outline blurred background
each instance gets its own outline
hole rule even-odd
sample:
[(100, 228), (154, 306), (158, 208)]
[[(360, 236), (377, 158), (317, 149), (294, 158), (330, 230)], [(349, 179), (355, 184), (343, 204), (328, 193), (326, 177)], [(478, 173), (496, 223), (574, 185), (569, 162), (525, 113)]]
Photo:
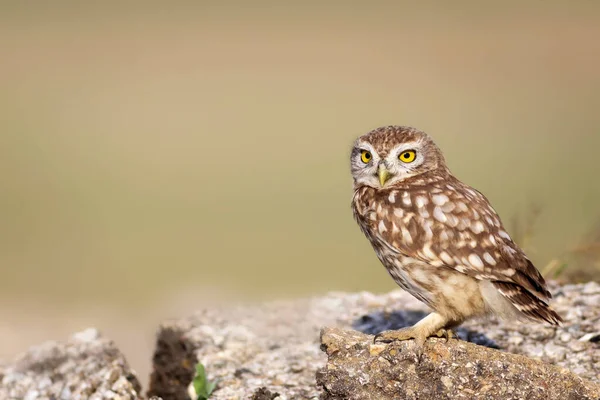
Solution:
[(430, 133), (444, 151), (453, 173), (485, 193), (541, 271), (565, 281), (600, 279), (597, 253), (600, 192), (598, 153), (600, 145), (600, 3), (589, 1), (423, 2), (226, 2), (62, 3), (0, 2), (0, 358), (10, 357), (43, 340), (64, 339), (73, 332), (93, 325), (117, 341), (143, 379), (148, 374), (155, 329), (161, 319), (185, 314), (216, 301), (247, 301), (321, 294), (331, 290), (383, 292), (396, 288), (353, 221), (350, 206), (352, 188), (347, 159), (356, 136), (385, 124), (413, 125)]

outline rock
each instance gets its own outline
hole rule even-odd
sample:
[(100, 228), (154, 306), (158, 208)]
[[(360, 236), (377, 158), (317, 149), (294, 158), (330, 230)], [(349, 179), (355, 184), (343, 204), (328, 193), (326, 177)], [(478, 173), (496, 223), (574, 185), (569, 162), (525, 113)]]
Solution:
[[(314, 379), (317, 369), (327, 361), (326, 355), (319, 351), (319, 331), (325, 326), (355, 329), (364, 333), (373, 334), (389, 329), (396, 329), (413, 324), (428, 313), (424, 305), (402, 290), (397, 290), (381, 295), (366, 293), (331, 293), (322, 297), (244, 306), (213, 308), (200, 311), (187, 318), (164, 322), (159, 329), (148, 394), (176, 400), (188, 400), (187, 388), (194, 374), (195, 363), (202, 362), (210, 380), (220, 380), (210, 399), (248, 399), (261, 388), (279, 394), (278, 400), (318, 398), (321, 392)], [(599, 294), (599, 286), (595, 284), (561, 286), (551, 285), (551, 291), (556, 295), (552, 304), (565, 320), (563, 327), (550, 327), (540, 324), (524, 324), (491, 320), (473, 320), (463, 325), (457, 332), (460, 339), (515, 354), (519, 354), (563, 367), (593, 382), (600, 383), (600, 343), (577, 340), (589, 333), (598, 332), (600, 324), (600, 305), (587, 300)], [(440, 380), (442, 386), (458, 387), (466, 384), (451, 380)], [(386, 346), (369, 348), (374, 353), (384, 351)], [(368, 373), (360, 376), (365, 383), (371, 377)]]
[(101, 337), (98, 331), (93, 328), (73, 335), (67, 343), (49, 342), (33, 348), (17, 358), (15, 362), (0, 367), (0, 399), (25, 399), (29, 400), (46, 399), (92, 399), (96, 400), (109, 399), (133, 400), (140, 398), (141, 387), (134, 373), (129, 367), (125, 359), (112, 342)]
[(263, 387), (258, 389), (257, 389), (255, 393), (252, 395), (251, 400), (273, 400), (279, 397), (279, 393), (273, 393), (267, 389)]
[(579, 340), (583, 342), (592, 342), (597, 343), (595, 342), (600, 342), (600, 332), (597, 332), (593, 333), (589, 333), (580, 338)]
[(373, 344), (373, 336), (354, 331), (344, 330), (337, 328), (325, 328), (321, 334), (321, 344), (328, 357), (327, 365), (317, 372), (317, 382), (323, 389), (321, 400), (359, 399), (364, 400), (400, 399), (404, 400), (431, 399), (496, 399), (562, 400), (566, 399), (595, 400), (600, 398), (600, 385), (583, 379), (563, 368), (548, 364), (522, 356), (499, 351), (459, 340), (430, 339), (425, 345), (421, 356), (416, 356), (413, 341), (391, 343), (387, 345)]

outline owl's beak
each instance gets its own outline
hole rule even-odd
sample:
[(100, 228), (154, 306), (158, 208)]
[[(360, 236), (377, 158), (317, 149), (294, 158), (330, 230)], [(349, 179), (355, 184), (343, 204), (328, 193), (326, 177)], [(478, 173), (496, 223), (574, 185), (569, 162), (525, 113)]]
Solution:
[(390, 173), (386, 168), (384, 164), (380, 164), (378, 168), (378, 175), (381, 186), (383, 187), (384, 185), (389, 179), (392, 175)]

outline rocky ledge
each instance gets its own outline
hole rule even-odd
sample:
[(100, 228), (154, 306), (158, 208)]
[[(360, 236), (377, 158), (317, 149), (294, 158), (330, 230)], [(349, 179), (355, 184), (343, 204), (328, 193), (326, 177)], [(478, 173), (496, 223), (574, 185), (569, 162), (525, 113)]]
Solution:
[[(428, 340), (423, 357), (415, 358), (410, 342), (372, 345), (372, 334), (413, 324), (427, 313), (423, 305), (400, 289), (384, 295), (332, 293), (324, 297), (202, 310), (187, 318), (165, 322), (159, 327), (148, 396), (158, 396), (166, 400), (187, 400), (196, 364), (200, 361), (205, 367), (209, 380), (219, 380), (211, 399), (251, 399), (255, 400), (392, 398), (399, 399), (551, 399), (555, 398), (600, 400), (600, 284), (590, 283), (578, 285), (551, 286), (554, 297), (553, 305), (566, 321), (562, 327), (508, 323), (497, 321), (471, 321), (458, 330), (459, 340)], [(101, 338), (94, 329), (76, 335), (65, 344), (49, 343), (32, 349), (13, 363), (0, 367), (0, 399), (131, 399), (142, 398), (138, 381), (121, 354), (109, 340)]]
[(324, 389), (321, 400), (341, 400), (444, 399), (561, 400), (569, 399), (588, 400), (600, 399), (600, 385), (581, 378), (566, 369), (519, 355), (499, 351), (459, 340), (430, 339), (421, 351), (415, 353), (414, 342), (397, 342), (389, 344), (373, 344), (373, 336), (334, 328), (322, 330), (321, 338), (322, 346), (328, 357), (328, 363), (317, 372), (317, 383)]

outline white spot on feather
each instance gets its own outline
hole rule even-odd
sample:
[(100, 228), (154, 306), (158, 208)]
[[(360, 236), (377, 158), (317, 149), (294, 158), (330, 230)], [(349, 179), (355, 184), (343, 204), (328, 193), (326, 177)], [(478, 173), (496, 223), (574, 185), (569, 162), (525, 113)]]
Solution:
[(438, 194), (431, 197), (434, 204), (438, 206), (442, 206), (449, 201), (449, 199), (446, 195), (442, 194)]
[(457, 205), (458, 209), (463, 212), (467, 212), (468, 210), (468, 206), (463, 202), (458, 202)]
[(457, 226), (458, 229), (462, 231), (466, 229), (466, 228), (470, 226), (471, 222), (469, 219), (465, 218), (461, 218)]
[(477, 193), (474, 189), (468, 188), (466, 190), (473, 198), (478, 197), (478, 191)]
[(474, 253), (469, 255), (468, 260), (471, 265), (476, 268), (479, 269), (483, 268), (484, 265), (480, 257)]
[(454, 228), (458, 225), (459, 221), (459, 219), (455, 216), (451, 214), (450, 214), (448, 215), (447, 216), (447, 225)]
[(423, 252), (426, 257), (431, 260), (435, 260), (437, 258), (435, 254), (433, 252), (431, 248), (430, 244), (426, 244), (423, 248)]
[(441, 252), (440, 255), (440, 257), (445, 263), (450, 265), (454, 264), (454, 260), (445, 252)]
[(417, 196), (415, 200), (415, 202), (418, 208), (421, 208), (425, 206), (428, 202), (427, 198), (423, 196)]
[(395, 203), (396, 198), (395, 200), (396, 193), (397, 192), (393, 191), (389, 194), (388, 200), (392, 203)]
[(403, 192), (402, 195), (402, 201), (405, 206), (411, 206), (412, 203), (411, 198), (408, 192)]
[(454, 267), (454, 269), (458, 271), (458, 272), (465, 273), (467, 269), (465, 266), (459, 264)]
[(442, 231), (441, 231), (439, 235), (439, 239), (443, 242), (447, 242), (449, 239), (448, 233), (444, 230)]
[(494, 266), (496, 265), (496, 261), (492, 256), (492, 255), (487, 252), (486, 251), (483, 255), (484, 260), (489, 264), (489, 265)]
[(383, 233), (387, 231), (387, 226), (386, 228), (385, 224), (383, 220), (381, 220), (378, 225), (378, 229), (380, 233)]
[(435, 219), (437, 219), (439, 222), (444, 223), (447, 221), (447, 217), (446, 216), (441, 209), (441, 208), (436, 206), (434, 209), (433, 215)]
[(413, 244), (413, 240), (411, 235), (407, 229), (403, 226), (401, 228), (402, 236), (403, 240), (408, 244)]
[(499, 232), (498, 230), (498, 235), (503, 238), (507, 240), (511, 240), (511, 239), (507, 232), (506, 232), (502, 230), (500, 230)]
[(431, 228), (431, 221), (425, 221), (422, 227), (425, 232), (425, 240), (429, 240), (428, 241), (433, 239), (433, 232)]
[(480, 221), (476, 221), (471, 224), (470, 229), (474, 232), (472, 233), (478, 234), (484, 231), (485, 228), (482, 222)]
[(453, 211), (456, 207), (454, 203), (450, 202), (449, 202), (442, 206), (442, 211), (446, 212), (444, 213), (449, 213)]

